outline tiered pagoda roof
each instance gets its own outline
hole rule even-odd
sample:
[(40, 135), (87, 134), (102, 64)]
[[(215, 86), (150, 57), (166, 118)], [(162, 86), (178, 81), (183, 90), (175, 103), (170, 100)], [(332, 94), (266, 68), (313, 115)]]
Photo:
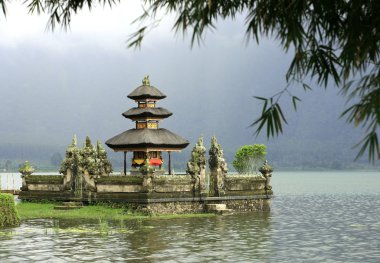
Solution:
[(178, 135), (164, 128), (158, 129), (131, 129), (124, 132), (108, 140), (106, 143), (109, 147), (116, 151), (131, 150), (147, 150), (151, 149), (164, 150), (180, 150), (188, 146), (189, 142)]
[(151, 118), (162, 119), (170, 117), (172, 114), (171, 112), (164, 108), (151, 108), (145, 107), (147, 108), (142, 108), (134, 107), (123, 113), (121, 114), (125, 117), (134, 120), (141, 118)]
[(162, 119), (170, 117), (172, 113), (166, 109), (162, 108), (155, 108), (156, 101), (157, 101), (166, 97), (166, 95), (156, 88), (150, 85), (148, 77), (143, 80), (143, 85), (138, 87), (129, 94), (128, 98), (135, 100), (138, 104), (138, 106), (130, 109), (122, 114), (123, 116), (137, 122), (136, 123), (136, 128), (125, 131), (117, 135), (106, 141), (106, 145), (116, 151), (179, 151), (186, 147), (189, 143), (187, 140), (176, 134), (166, 129), (158, 127), (158, 121)]
[(164, 94), (159, 90), (153, 86), (150, 86), (150, 83), (147, 83), (147, 82), (142, 85), (138, 87), (130, 93), (127, 97), (134, 100), (149, 99), (157, 99), (157, 100), (166, 98), (166, 95)]

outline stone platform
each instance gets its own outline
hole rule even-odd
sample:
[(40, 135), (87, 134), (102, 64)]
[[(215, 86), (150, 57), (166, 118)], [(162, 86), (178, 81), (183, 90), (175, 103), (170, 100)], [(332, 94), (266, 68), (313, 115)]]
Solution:
[(188, 213), (217, 212), (222, 209), (211, 209), (212, 205), (216, 207), (225, 207), (226, 211), (231, 210), (235, 212), (264, 211), (270, 211), (270, 200), (273, 193), (271, 189), (267, 189), (267, 179), (262, 175), (248, 176), (227, 175), (223, 181), (223, 187), (219, 189), (213, 189), (205, 184), (201, 184), (199, 178), (189, 175), (157, 175), (151, 174), (137, 176), (106, 176), (94, 178), (92, 183), (87, 183), (91, 178), (87, 175), (82, 175), (81, 185), (75, 189), (70, 189), (71, 184), (65, 185), (62, 176), (55, 176), (29, 175), (25, 180), (25, 186), (18, 197), (23, 200), (50, 200), (68, 202), (82, 202), (87, 203), (106, 202), (125, 203), (134, 210), (146, 210), (155, 213), (165, 214), (178, 213)]

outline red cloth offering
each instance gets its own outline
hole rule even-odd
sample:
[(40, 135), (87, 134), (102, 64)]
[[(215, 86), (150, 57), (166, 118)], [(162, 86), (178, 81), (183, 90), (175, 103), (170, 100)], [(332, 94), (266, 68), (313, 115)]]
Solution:
[(149, 160), (149, 164), (152, 166), (158, 166), (162, 164), (162, 160), (157, 158), (153, 158)]

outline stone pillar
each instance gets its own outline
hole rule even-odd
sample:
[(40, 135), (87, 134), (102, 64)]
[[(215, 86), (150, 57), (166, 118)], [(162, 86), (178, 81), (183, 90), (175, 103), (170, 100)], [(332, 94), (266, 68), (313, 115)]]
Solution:
[(269, 165), (267, 160), (266, 159), (263, 165), (259, 170), (265, 178), (266, 179), (265, 186), (266, 194), (273, 194), (272, 190), (271, 181), (272, 174), (273, 170), (273, 168)]
[(127, 155), (126, 157), (127, 153), (127, 152), (124, 151), (124, 175), (127, 175), (127, 157), (126, 159)]
[(169, 150), (168, 155), (168, 171), (169, 175), (170, 175), (174, 174), (172, 172), (171, 157), (171, 153)]

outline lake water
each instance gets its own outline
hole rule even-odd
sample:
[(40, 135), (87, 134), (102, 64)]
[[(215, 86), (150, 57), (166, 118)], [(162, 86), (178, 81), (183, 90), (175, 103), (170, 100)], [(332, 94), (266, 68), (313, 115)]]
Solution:
[(0, 230), (0, 262), (160, 262), (376, 262), (380, 262), (380, 172), (276, 172), (272, 177), (275, 195), (270, 213), (254, 213), (204, 218), (157, 220), (136, 220), (117, 222), (93, 221), (81, 222), (66, 220), (31, 220), (23, 222), (20, 227)]

